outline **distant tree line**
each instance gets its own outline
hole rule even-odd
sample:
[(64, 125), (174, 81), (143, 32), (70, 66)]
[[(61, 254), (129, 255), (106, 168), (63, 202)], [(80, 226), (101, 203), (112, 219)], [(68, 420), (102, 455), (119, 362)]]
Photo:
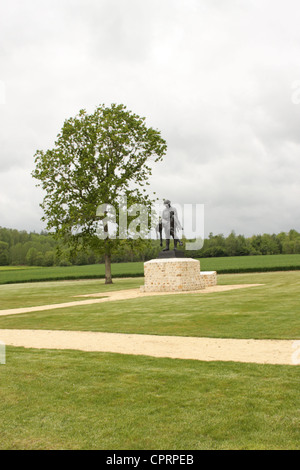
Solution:
[[(84, 250), (83, 247), (75, 252), (70, 249), (68, 245), (56, 239), (49, 233), (43, 231), (40, 233), (21, 231), (14, 229), (4, 228), (0, 227), (0, 266), (13, 265), (17, 266), (21, 265), (36, 266), (61, 266), (84, 265), (104, 263), (104, 255), (98, 255), (90, 249)], [(137, 241), (131, 242), (126, 240), (122, 240), (119, 245), (117, 252), (112, 255), (112, 262), (116, 263), (118, 262), (143, 261), (156, 257), (161, 248), (156, 240), (147, 242), (138, 243)]]
[(300, 253), (300, 234), (295, 230), (290, 230), (288, 233), (284, 232), (277, 234), (262, 234), (254, 235), (250, 237), (246, 237), (242, 235), (236, 235), (233, 230), (226, 238), (223, 234), (214, 235), (210, 233), (207, 239), (204, 240), (204, 244), (202, 249), (197, 251), (190, 251), (190, 256), (199, 258), (235, 256), (260, 255), (291, 254)]
[[(11, 265), (46, 266), (63, 266), (95, 264), (104, 262), (104, 256), (97, 255), (90, 249), (73, 252), (61, 241), (57, 241), (52, 235), (46, 232), (39, 233), (22, 231), (0, 227), (0, 266)], [(287, 233), (254, 235), (250, 237), (238, 235), (233, 231), (226, 237), (222, 234), (214, 235), (210, 233), (201, 250), (187, 251), (188, 257), (199, 258), (233, 256), (288, 254), (300, 253), (300, 233), (295, 230), (291, 230)], [(117, 252), (112, 255), (112, 263), (122, 262), (145, 261), (156, 257), (161, 249), (158, 240), (152, 240), (139, 244), (125, 240), (119, 246)]]

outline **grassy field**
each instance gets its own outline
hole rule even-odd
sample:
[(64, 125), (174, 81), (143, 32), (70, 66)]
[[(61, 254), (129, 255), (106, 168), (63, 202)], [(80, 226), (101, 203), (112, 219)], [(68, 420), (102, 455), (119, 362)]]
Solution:
[(18, 348), (8, 348), (7, 364), (0, 366), (0, 449), (134, 449), (160, 450), (233, 449), (300, 449), (299, 382), (299, 370), (295, 367), (274, 366), (226, 363), (206, 363), (197, 361), (162, 359), (104, 353), (86, 353), (71, 351), (42, 351)]
[[(105, 353), (87, 353), (76, 351), (53, 351), (7, 347), (6, 365), (0, 365), (0, 449), (146, 449), (150, 450), (243, 449), (300, 449), (299, 367), (262, 365), (224, 362), (208, 362), (155, 358)], [(218, 284), (262, 283), (262, 286), (211, 294), (194, 294), (135, 299), (47, 311), (0, 317), (0, 328), (22, 328), (120, 332), (145, 334), (245, 338), (300, 339), (300, 271), (218, 275)], [(142, 278), (116, 279), (114, 284), (106, 287), (103, 280), (59, 281), (4, 285), (0, 286), (0, 309), (39, 305), (76, 300), (75, 295), (108, 291), (135, 288), (144, 283)]]
[[(294, 270), (300, 270), (300, 254), (292, 255), (277, 255), (255, 256), (226, 257), (214, 258), (200, 258), (201, 271), (206, 271), (215, 270), (220, 274), (227, 273), (260, 272)], [(104, 265), (89, 265), (87, 266), (53, 267), (17, 267), (9, 266), (0, 268), (0, 284), (57, 280), (87, 279), (104, 278), (105, 272)], [(143, 276), (144, 270), (142, 262), (134, 262), (132, 263), (116, 263), (112, 265), (112, 273), (114, 277), (136, 277)]]
[(300, 254), (293, 254), (291, 255), (275, 255), (253, 256), (220, 257), (216, 258), (201, 258), (200, 260), (201, 270), (215, 270), (220, 273), (259, 272), (279, 271), (295, 269), (300, 270)]
[[(63, 267), (25, 267), (25, 269), (19, 269), (19, 267), (7, 267), (7, 270), (4, 266), (0, 271), (0, 284), (48, 281), (63, 280), (86, 279), (100, 279), (105, 277), (105, 270), (104, 265), (99, 264), (97, 265), (71, 266)], [(112, 272), (114, 277), (136, 277), (143, 276), (143, 263), (121, 263), (112, 265)]]
[[(300, 272), (295, 272), (228, 275), (218, 275), (218, 284), (249, 284), (258, 283), (264, 285), (246, 289), (234, 290), (216, 294), (196, 294), (169, 296), (150, 297), (97, 304), (55, 309), (48, 311), (0, 317), (0, 328), (25, 328), (97, 331), (146, 334), (262, 339), (266, 338), (281, 339), (300, 339)], [(54, 282), (34, 284), (8, 285), (0, 286), (1, 309), (34, 306), (79, 300), (73, 297), (84, 293), (102, 293), (105, 297), (105, 292), (118, 289), (136, 288), (143, 283), (143, 279), (117, 279), (113, 285), (105, 286), (103, 280)]]

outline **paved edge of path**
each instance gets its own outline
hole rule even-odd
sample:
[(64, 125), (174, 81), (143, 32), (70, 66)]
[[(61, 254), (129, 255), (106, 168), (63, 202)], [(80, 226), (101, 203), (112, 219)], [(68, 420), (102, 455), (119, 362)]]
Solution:
[(229, 339), (149, 335), (93, 332), (50, 330), (22, 330), (0, 329), (0, 339), (5, 345), (39, 349), (79, 350), (89, 352), (105, 352), (179, 359), (189, 359), (203, 361), (229, 361), (247, 363), (284, 365), (300, 365), (300, 355), (296, 348), (300, 349), (299, 341), (286, 340)]

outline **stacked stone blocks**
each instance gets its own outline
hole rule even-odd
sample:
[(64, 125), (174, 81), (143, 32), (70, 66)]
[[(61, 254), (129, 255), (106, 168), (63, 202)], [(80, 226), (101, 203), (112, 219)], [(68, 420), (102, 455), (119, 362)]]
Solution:
[(145, 282), (141, 289), (142, 292), (174, 292), (199, 290), (211, 286), (216, 285), (217, 280), (215, 271), (200, 273), (200, 261), (190, 258), (168, 258), (166, 259), (154, 259), (144, 263), (144, 278)]

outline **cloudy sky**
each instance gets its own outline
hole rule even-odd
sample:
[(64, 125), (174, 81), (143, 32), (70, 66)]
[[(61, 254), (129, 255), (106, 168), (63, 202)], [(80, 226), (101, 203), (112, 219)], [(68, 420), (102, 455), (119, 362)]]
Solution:
[(300, 30), (299, 25), (300, 5), (297, 0), (16, 0), (2, 0), (0, 8), (0, 226), (35, 231), (43, 229), (39, 204), (44, 196), (31, 177), (36, 149), (51, 149), (65, 119), (75, 115), (83, 108), (92, 113), (98, 104), (124, 103), (130, 111), (145, 117), (148, 125), (160, 130), (168, 145), (167, 156), (154, 169), (150, 187), (162, 198), (169, 198), (172, 202), (205, 204), (205, 232), (229, 234), (231, 230), (250, 236), (255, 233), (276, 233), (294, 228), (300, 232)]

